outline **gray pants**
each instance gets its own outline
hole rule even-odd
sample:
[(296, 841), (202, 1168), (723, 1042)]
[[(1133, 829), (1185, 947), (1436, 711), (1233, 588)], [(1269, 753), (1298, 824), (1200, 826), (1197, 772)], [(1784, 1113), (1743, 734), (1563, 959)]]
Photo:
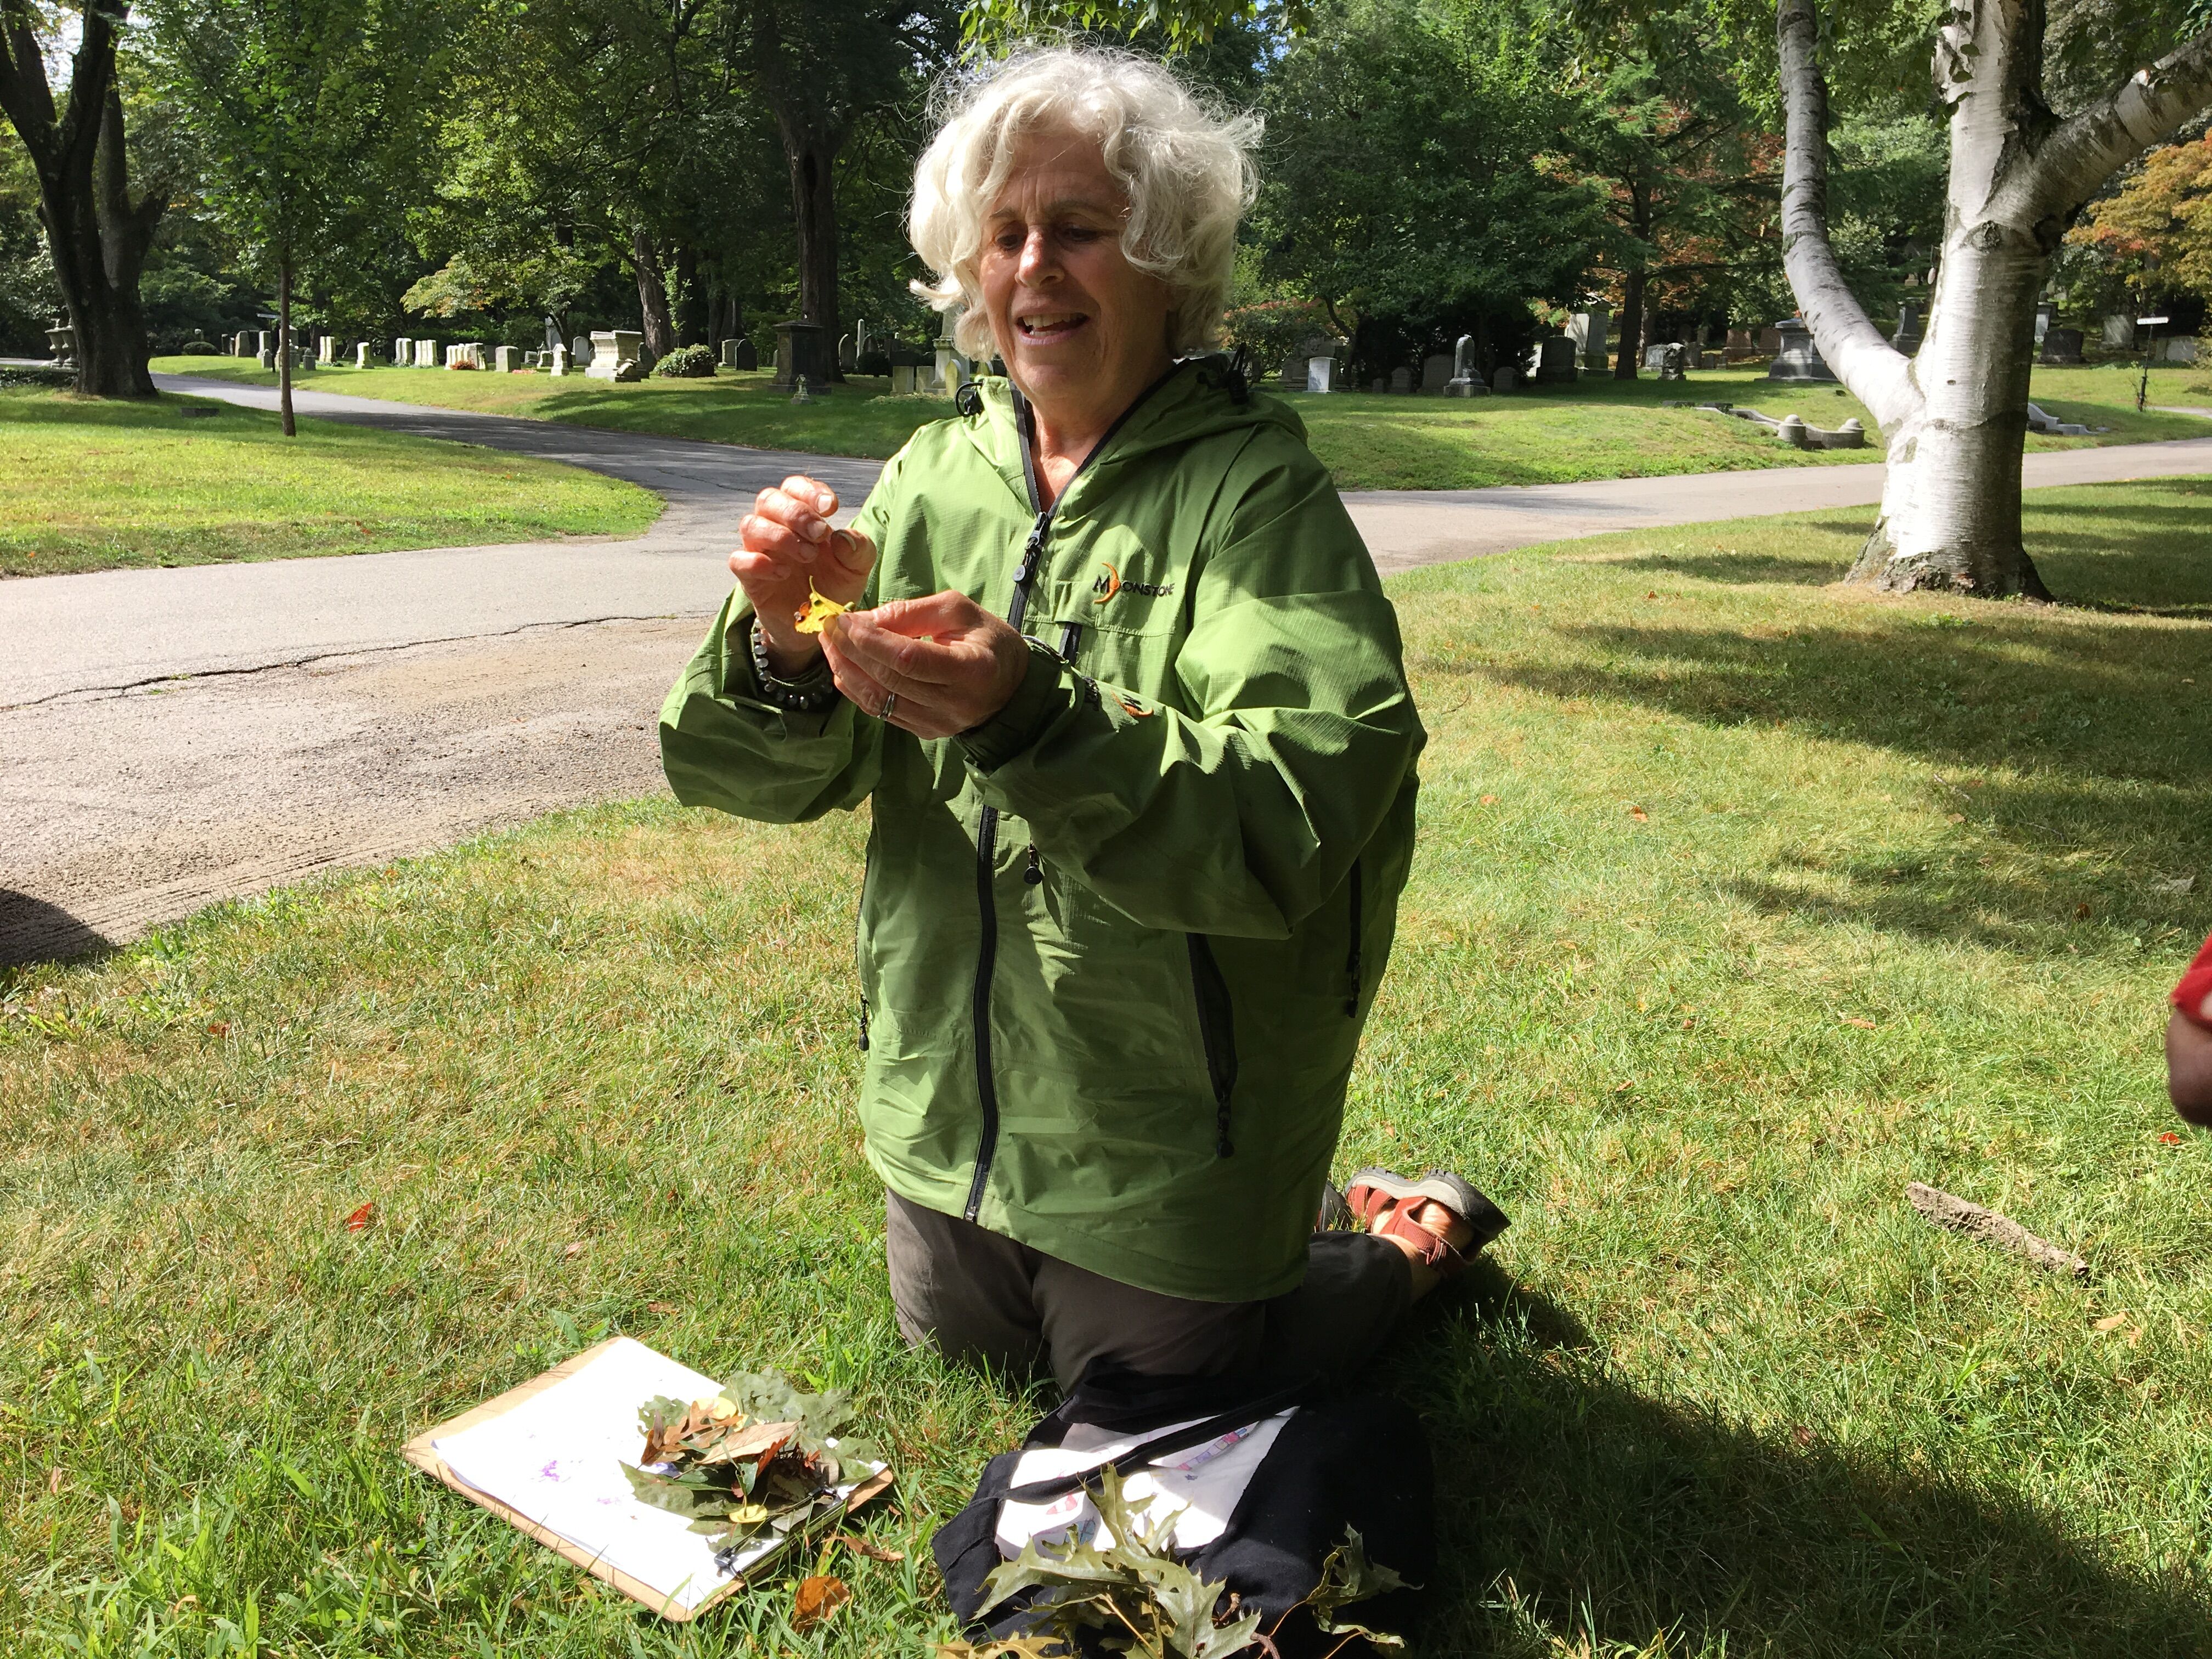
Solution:
[(1411, 1304), (1411, 1275), (1405, 1255), (1390, 1242), (1360, 1232), (1316, 1233), (1310, 1242), (1306, 1280), (1296, 1290), (1267, 1302), (1220, 1303), (1188, 1300), (1139, 1289), (1055, 1259), (964, 1220), (921, 1206), (886, 1192), (886, 1238), (890, 1282), (901, 1331), (911, 1345), (933, 1346), (957, 1360), (1024, 1377), (1045, 1360), (1062, 1389), (1070, 1389), (1093, 1359), (1104, 1359), (1146, 1376), (1214, 1376), (1248, 1371), (1288, 1381), (1301, 1374), (1338, 1375), (1358, 1369), (1375, 1355)]

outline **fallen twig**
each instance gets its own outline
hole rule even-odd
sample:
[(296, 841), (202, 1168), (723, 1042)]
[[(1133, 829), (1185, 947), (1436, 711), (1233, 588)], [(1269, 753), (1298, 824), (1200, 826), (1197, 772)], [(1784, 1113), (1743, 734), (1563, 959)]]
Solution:
[(2033, 1234), (2008, 1217), (1917, 1182), (1909, 1182), (1905, 1193), (1911, 1204), (1931, 1223), (2023, 1255), (2038, 1266), (2076, 1278), (2087, 1278), (2091, 1269), (2087, 1261)]

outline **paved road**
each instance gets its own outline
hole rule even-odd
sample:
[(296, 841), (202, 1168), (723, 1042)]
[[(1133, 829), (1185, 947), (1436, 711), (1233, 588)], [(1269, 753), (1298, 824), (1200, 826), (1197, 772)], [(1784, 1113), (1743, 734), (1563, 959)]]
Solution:
[[(655, 489), (670, 505), (645, 537), (40, 578), (0, 582), (0, 963), (68, 954), (118, 940), (223, 896), (258, 890), (318, 870), (420, 850), (557, 807), (660, 787), (651, 720), (665, 687), (728, 586), (724, 559), (737, 516), (757, 489), (800, 467), (823, 477), (855, 505), (878, 470), (873, 462), (757, 451), (300, 391), (300, 411), (428, 436), (473, 441), (588, 467)], [(1607, 531), (1807, 509), (1869, 507), (1879, 499), (1882, 469), (1872, 465), (1452, 492), (1353, 492), (1346, 501), (1385, 571)], [(2032, 484), (2212, 471), (2210, 437), (2183, 443), (2038, 454), (2027, 465)], [(274, 392), (166, 375), (163, 386), (267, 408)]]

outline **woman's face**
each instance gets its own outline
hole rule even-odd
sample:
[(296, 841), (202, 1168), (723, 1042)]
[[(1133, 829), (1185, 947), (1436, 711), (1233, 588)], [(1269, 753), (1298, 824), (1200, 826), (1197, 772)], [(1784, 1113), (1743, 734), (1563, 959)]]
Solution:
[(979, 271), (985, 307), (999, 350), (1013, 378), (1049, 425), (1081, 428), (1110, 422), (1172, 363), (1166, 340), (1171, 295), (1166, 283), (1131, 266), (1120, 245), (1128, 205), (1095, 142), (1081, 135), (1051, 130), (1024, 136), (1017, 148), (1007, 184), (988, 218)]

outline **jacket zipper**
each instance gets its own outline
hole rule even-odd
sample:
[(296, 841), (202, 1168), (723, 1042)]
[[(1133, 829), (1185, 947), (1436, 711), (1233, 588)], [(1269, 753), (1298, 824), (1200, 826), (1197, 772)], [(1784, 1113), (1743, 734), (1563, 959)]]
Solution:
[(1193, 933), (1187, 937), (1201, 1039), (1209, 1079), (1217, 1103), (1217, 1156), (1226, 1158), (1235, 1151), (1230, 1137), (1231, 1098), (1238, 1069), (1234, 1030), (1234, 1010), (1227, 983), (1205, 937)]
[[(981, 933), (972, 1004), (974, 1047), (981, 1122), (975, 1166), (963, 1212), (965, 1220), (976, 1223), (994, 1160), (1000, 1120), (993, 1066), (990, 1023), (991, 985), (995, 963), (997, 918), (994, 883), (999, 812), (988, 804), (981, 810), (976, 836), (978, 904)], [(1026, 614), (1029, 582), (1041, 564), (1054, 514), (1079, 477), (1137, 409), (1181, 368), (1180, 363), (1141, 393), (1096, 443), (1049, 507), (1042, 504), (1034, 452), (1030, 413), (1026, 398), (1015, 388), (1014, 408), (1029, 504), (1036, 517), (1013, 574), (1013, 591), (1005, 619), (1018, 634)]]
[(1350, 983), (1350, 991), (1345, 1007), (1346, 1017), (1356, 1018), (1358, 1013), (1362, 990), (1362, 945), (1363, 921), (1362, 876), (1359, 862), (1355, 859), (1349, 873), (1350, 936), (1346, 969)]

